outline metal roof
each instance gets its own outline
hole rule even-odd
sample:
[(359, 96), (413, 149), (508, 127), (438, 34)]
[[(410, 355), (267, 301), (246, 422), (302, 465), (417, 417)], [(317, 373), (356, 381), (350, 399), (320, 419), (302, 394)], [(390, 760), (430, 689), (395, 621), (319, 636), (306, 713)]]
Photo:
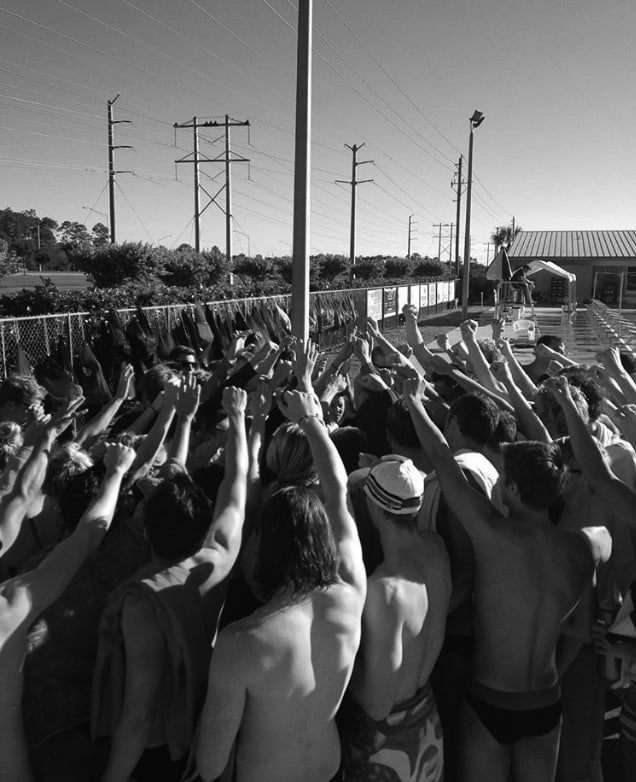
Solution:
[(610, 230), (606, 231), (520, 231), (508, 252), (511, 261), (522, 259), (564, 260), (589, 259), (636, 259), (636, 230)]

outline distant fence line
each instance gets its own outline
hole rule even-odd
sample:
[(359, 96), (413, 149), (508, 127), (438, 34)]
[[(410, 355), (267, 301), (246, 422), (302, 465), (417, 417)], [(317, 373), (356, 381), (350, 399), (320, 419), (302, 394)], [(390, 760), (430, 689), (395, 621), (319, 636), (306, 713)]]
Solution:
[[(310, 293), (310, 330), (321, 349), (327, 349), (342, 342), (345, 336), (345, 314), (353, 309), (357, 318), (375, 317), (382, 329), (398, 325), (403, 306), (408, 303), (416, 308), (420, 320), (455, 306), (455, 280), (381, 287), (314, 292)], [(4, 378), (14, 369), (18, 344), (32, 363), (36, 365), (55, 350), (61, 336), (68, 341), (71, 354), (77, 352), (89, 335), (94, 333), (95, 322), (103, 318), (104, 312), (94, 311), (6, 318), (0, 319), (0, 368)], [(289, 313), (291, 308), (291, 295), (283, 295), (207, 302), (202, 304), (214, 311), (237, 313), (247, 316), (253, 308), (265, 303), (276, 304)], [(142, 307), (151, 326), (158, 336), (163, 330), (171, 331), (178, 322), (183, 311), (192, 311), (194, 304), (185, 303), (170, 305)], [(124, 326), (135, 316), (135, 307), (116, 310)]]

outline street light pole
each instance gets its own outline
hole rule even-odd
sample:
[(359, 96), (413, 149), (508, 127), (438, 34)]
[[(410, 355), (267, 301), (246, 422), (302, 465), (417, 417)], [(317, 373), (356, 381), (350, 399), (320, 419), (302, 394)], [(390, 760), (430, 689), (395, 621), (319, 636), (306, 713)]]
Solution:
[(480, 111), (475, 110), (469, 121), (470, 127), (469, 142), (468, 165), (466, 200), (465, 235), (464, 240), (463, 276), (462, 293), (462, 319), (467, 319), (468, 309), (469, 282), (470, 272), (470, 253), (471, 237), (470, 232), (471, 210), (472, 180), (473, 154), (473, 137), (474, 131), (483, 121), (485, 117)]

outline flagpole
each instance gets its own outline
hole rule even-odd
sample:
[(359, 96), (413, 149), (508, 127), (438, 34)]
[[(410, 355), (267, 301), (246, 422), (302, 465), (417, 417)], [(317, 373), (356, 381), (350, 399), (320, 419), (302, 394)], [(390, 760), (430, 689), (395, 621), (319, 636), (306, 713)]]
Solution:
[(311, 151), (311, 88), (312, 66), (312, 30), (313, 0), (299, 0), (298, 11), (297, 74), (296, 105), (294, 193), (292, 273), (292, 293), (291, 312), (292, 332), (298, 339), (307, 340), (309, 335), (309, 279), (310, 217)]

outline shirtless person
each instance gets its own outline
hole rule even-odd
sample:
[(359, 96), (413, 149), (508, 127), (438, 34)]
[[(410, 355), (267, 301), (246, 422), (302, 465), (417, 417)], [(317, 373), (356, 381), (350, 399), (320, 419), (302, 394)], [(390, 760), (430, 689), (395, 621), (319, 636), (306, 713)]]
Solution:
[[(245, 511), (247, 464), (247, 447), (245, 427), (246, 391), (231, 387), (223, 389), (223, 408), (230, 424), (225, 456), (225, 472), (212, 513), (204, 492), (183, 473), (163, 482), (141, 506), (145, 531), (154, 560), (113, 593), (100, 623), (100, 643), (93, 686), (93, 730), (99, 735), (112, 735), (112, 745), (102, 782), (127, 782), (146, 748), (162, 748), (156, 759), (163, 780), (181, 777), (180, 759), (185, 763), (204, 696), (211, 649), (223, 603), (227, 578), (238, 554)], [(184, 426), (188, 429), (198, 405), (198, 388), (194, 382), (185, 381), (177, 404), (178, 422), (175, 440)]]
[(313, 489), (297, 486), (282, 487), (266, 503), (258, 530), (259, 546), (257, 573), (260, 590), (270, 601), (250, 616), (221, 630), (212, 658), (206, 702), (201, 717), (196, 753), (198, 774), (207, 782), (216, 779), (226, 768), (236, 741), (236, 754), (233, 781), (242, 782), (324, 782), (340, 778), (340, 745), (335, 716), (350, 678), (360, 639), (360, 625), (366, 590), (366, 578), (355, 524), (347, 508), (347, 474), (323, 422), (320, 402), (313, 394), (289, 390), (283, 397), (280, 408), (307, 436), (325, 495), (324, 506)]
[(442, 729), (428, 678), (442, 646), (451, 588), (450, 567), (442, 539), (434, 532), (417, 533), (417, 512), (421, 504), (424, 485), (422, 476), (410, 459), (390, 454), (371, 469), (364, 488), (369, 516), (379, 533), (384, 560), (368, 579), (366, 600), (363, 616), (361, 644), (348, 694), (338, 719), (343, 746), (343, 769), (348, 782), (366, 782), (390, 773), (392, 779), (408, 782), (438, 782), (443, 776)]
[(460, 778), (464, 782), (509, 782), (547, 782), (554, 778), (561, 721), (560, 696), (555, 652), (565, 618), (574, 610), (584, 589), (593, 576), (596, 562), (608, 560), (612, 542), (605, 527), (586, 528), (579, 532), (561, 530), (553, 526), (546, 511), (560, 493), (565, 472), (557, 445), (529, 441), (507, 445), (503, 454), (502, 497), (510, 512), (506, 519), (484, 497), (469, 486), (440, 431), (431, 422), (422, 403), (418, 383), (409, 381), (404, 392), (423, 446), (435, 464), (442, 488), (451, 508), (463, 522), (473, 543), (476, 563), (475, 594), (475, 650), (472, 675), (463, 706), (463, 749), (460, 760)]
[[(0, 587), (0, 719), (0, 779), (15, 782), (31, 782), (32, 777), (22, 725), (22, 712), (21, 708), (23, 665), (29, 628), (35, 619), (62, 594), (81, 565), (100, 543), (109, 527), (113, 517), (122, 480), (134, 458), (134, 450), (121, 445), (107, 445), (105, 460), (106, 472), (99, 492), (83, 516), (72, 534), (56, 546), (37, 568), (4, 582)], [(53, 427), (62, 422), (57, 434), (71, 422), (70, 416), (53, 422)]]

